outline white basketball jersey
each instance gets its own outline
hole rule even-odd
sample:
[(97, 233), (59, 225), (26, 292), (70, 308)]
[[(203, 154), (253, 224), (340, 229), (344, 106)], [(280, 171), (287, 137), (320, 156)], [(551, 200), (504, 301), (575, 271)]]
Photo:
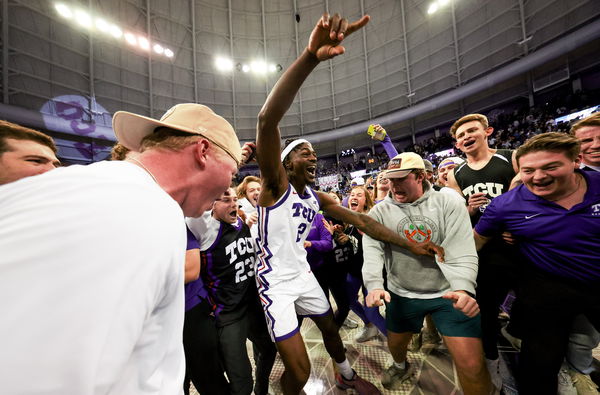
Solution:
[(257, 243), (260, 249), (256, 271), (259, 286), (269, 286), (281, 281), (293, 279), (301, 273), (306, 273), (310, 271), (310, 267), (307, 262), (304, 244), (316, 214), (320, 208), (318, 199), (314, 191), (308, 187), (303, 195), (299, 194), (290, 183), (284, 195), (271, 207), (258, 207), (258, 233)]

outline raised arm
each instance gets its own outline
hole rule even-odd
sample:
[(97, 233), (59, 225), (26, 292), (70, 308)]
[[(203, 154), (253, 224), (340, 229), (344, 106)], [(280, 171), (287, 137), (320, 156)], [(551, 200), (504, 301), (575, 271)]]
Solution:
[(331, 216), (348, 224), (352, 224), (371, 237), (378, 240), (394, 244), (406, 249), (416, 255), (425, 255), (432, 256), (437, 255), (439, 262), (444, 262), (444, 252), (443, 248), (430, 242), (422, 243), (410, 243), (396, 232), (389, 229), (383, 225), (366, 215), (354, 212), (338, 204), (327, 194), (319, 191), (317, 192), (320, 202), (321, 208)]
[[(372, 125), (373, 132), (373, 136), (368, 132), (370, 131), (366, 132), (371, 136), (371, 138), (379, 141), (384, 148), (390, 160), (399, 154), (398, 153), (389, 136), (386, 131), (382, 126), (378, 124), (370, 125), (369, 130), (370, 130)], [(379, 136), (384, 136), (381, 138), (377, 137)]]
[(287, 188), (288, 182), (285, 171), (280, 159), (281, 146), (280, 139), (279, 123), (291, 105), (293, 100), (305, 79), (320, 62), (344, 53), (345, 49), (341, 44), (344, 38), (368, 23), (370, 16), (364, 16), (358, 21), (351, 24), (337, 14), (332, 17), (325, 13), (317, 23), (311, 34), (308, 45), (299, 57), (286, 71), (275, 85), (258, 115), (257, 134), (257, 158), (260, 170), (263, 187), (260, 199), (260, 205), (269, 205), (275, 202), (284, 192)]

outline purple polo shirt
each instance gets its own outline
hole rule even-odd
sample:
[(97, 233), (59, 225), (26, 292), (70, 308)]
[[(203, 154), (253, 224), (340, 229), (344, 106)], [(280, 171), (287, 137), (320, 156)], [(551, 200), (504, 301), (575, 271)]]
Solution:
[(497, 235), (505, 231), (511, 232), (518, 240), (517, 244), (521, 251), (535, 267), (554, 275), (588, 283), (600, 283), (600, 173), (578, 171), (585, 179), (588, 187), (583, 201), (568, 210), (552, 202), (536, 196), (523, 185), (493, 199), (476, 226), (475, 231), (479, 234), (486, 237)]
[[(200, 303), (202, 300), (207, 298), (208, 294), (200, 277), (198, 279), (189, 283), (185, 285), (185, 311), (188, 311)], [(199, 250), (200, 246), (198, 241), (190, 230), (186, 226), (187, 232), (187, 246), (186, 250), (195, 249)], [(198, 250), (198, 254), (200, 253)]]

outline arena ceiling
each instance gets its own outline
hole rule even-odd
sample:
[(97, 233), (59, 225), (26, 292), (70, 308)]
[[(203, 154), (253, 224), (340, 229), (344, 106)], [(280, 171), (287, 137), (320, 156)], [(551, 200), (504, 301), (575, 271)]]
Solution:
[[(319, 66), (307, 80), (282, 123), (282, 136), (305, 136), (341, 128), (414, 106), (482, 78), (492, 71), (500, 69), (597, 20), (600, 15), (600, 0), (441, 0), (437, 12), (428, 13), (433, 0), (135, 0), (60, 1), (65, 5), (118, 25), (123, 31), (146, 37), (152, 46), (147, 50), (130, 45), (82, 22), (80, 17), (65, 18), (58, 13), (55, 0), (2, 0), (2, 103), (68, 119), (78, 116), (65, 109), (65, 102), (78, 102), (81, 109), (75, 128), (85, 131), (89, 125), (110, 126), (111, 114), (120, 109), (158, 118), (172, 105), (183, 102), (199, 102), (210, 106), (233, 124), (241, 140), (254, 140), (257, 113), (281, 72), (258, 75), (236, 69), (255, 60), (266, 60), (286, 69), (303, 49), (316, 20), (325, 12), (338, 12), (353, 20), (366, 13), (372, 18), (368, 26), (345, 41), (346, 54)], [(515, 97), (527, 96), (536, 81), (566, 70), (567, 75), (599, 65), (598, 39), (571, 50), (541, 66), (463, 99), (387, 127), (394, 137), (410, 135), (455, 119), (466, 111), (488, 109)], [(367, 136), (359, 135), (318, 144), (323, 154), (368, 144)], [(217, 56), (231, 58), (234, 66), (231, 72), (219, 71), (214, 64)], [(154, 42), (173, 51), (171, 58), (152, 50)]]

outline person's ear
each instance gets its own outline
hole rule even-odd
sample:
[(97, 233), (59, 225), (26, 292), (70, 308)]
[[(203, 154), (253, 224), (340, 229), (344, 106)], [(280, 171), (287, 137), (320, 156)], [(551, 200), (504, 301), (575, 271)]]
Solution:
[(201, 168), (205, 167), (208, 161), (208, 153), (210, 149), (210, 145), (209, 141), (205, 139), (198, 140), (193, 146), (193, 150), (194, 158), (196, 162)]
[(576, 158), (575, 157), (574, 163), (574, 167), (575, 169), (579, 169), (580, 168), (583, 156), (580, 152)]

